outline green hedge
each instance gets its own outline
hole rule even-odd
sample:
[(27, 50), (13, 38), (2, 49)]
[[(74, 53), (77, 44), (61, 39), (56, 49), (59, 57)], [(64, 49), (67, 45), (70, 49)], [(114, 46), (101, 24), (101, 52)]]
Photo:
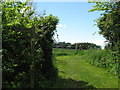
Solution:
[(108, 71), (109, 72), (114, 75), (118, 77), (118, 61), (117, 57), (115, 57), (112, 51), (108, 50), (85, 50), (81, 52), (82, 58), (84, 59), (91, 64), (95, 66), (107, 69)]

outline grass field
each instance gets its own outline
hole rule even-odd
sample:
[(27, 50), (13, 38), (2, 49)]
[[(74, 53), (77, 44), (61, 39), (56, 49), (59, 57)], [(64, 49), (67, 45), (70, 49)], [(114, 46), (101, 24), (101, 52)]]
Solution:
[[(56, 55), (55, 65), (58, 69), (59, 73), (58, 71), (59, 77), (56, 82), (53, 86), (53, 88), (118, 88), (118, 81), (117, 77), (116, 77), (109, 73), (105, 69), (96, 67), (97, 66), (93, 66), (85, 61), (85, 60), (82, 59), (80, 54), (76, 55), (74, 54), (75, 52), (75, 50), (61, 49), (54, 49), (53, 53)], [(65, 54), (62, 54), (63, 53)]]

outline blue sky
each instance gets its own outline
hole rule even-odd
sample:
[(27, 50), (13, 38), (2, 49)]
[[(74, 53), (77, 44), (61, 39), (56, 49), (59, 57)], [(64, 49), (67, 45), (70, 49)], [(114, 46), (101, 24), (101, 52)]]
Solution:
[[(59, 36), (59, 41), (57, 38), (56, 41), (64, 42), (63, 41), (72, 43), (81, 42), (87, 42), (94, 43), (98, 45), (104, 46), (104, 42), (105, 40), (102, 35), (99, 35), (98, 32), (99, 30), (97, 26), (92, 26), (95, 24), (94, 20), (100, 17), (100, 13), (102, 13), (97, 11), (93, 12), (89, 12), (87, 11), (93, 8), (92, 6), (96, 4), (92, 3), (82, 2), (34, 2), (34, 8), (36, 8), (37, 13), (42, 13), (45, 9), (45, 11), (47, 15), (51, 14), (58, 17), (59, 19), (59, 24), (57, 26), (57, 32)], [(56, 36), (55, 37), (56, 39)]]

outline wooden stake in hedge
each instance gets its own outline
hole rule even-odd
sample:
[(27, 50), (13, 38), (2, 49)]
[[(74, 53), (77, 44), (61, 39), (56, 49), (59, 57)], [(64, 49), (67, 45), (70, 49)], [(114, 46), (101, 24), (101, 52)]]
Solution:
[(34, 53), (35, 48), (34, 43), (35, 33), (34, 29), (32, 29), (32, 33), (31, 44), (31, 55), (32, 59), (31, 57), (32, 62), (30, 68), (30, 87), (33, 88), (34, 88), (35, 77), (34, 74), (34, 67), (35, 63), (34, 56), (35, 51)]

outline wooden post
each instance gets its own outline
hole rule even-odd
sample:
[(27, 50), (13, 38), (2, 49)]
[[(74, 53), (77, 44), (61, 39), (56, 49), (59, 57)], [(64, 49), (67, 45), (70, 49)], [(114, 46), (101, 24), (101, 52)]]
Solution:
[(76, 52), (75, 52), (77, 55), (78, 51), (78, 47), (77, 42), (75, 48)]
[(31, 56), (32, 58), (31, 59), (32, 63), (31, 61), (30, 72), (30, 87), (33, 88), (34, 88), (34, 83), (35, 81), (34, 76), (34, 63), (35, 65), (34, 54), (35, 52), (34, 51), (35, 47), (34, 49), (35, 45), (34, 47), (34, 39), (35, 33), (34, 29), (32, 29), (32, 33), (31, 42)]

